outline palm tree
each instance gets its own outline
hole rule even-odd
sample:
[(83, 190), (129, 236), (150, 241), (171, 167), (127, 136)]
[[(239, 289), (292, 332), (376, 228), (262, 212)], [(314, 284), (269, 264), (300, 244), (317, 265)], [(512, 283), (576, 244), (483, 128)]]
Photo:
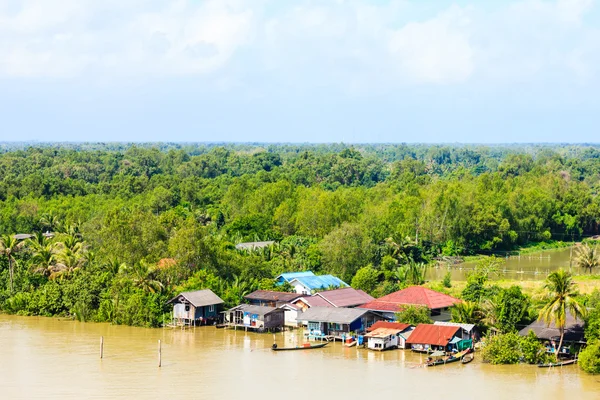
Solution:
[(452, 322), (462, 323), (469, 324), (476, 324), (480, 322), (481, 318), (481, 312), (478, 304), (474, 302), (463, 301), (454, 305), (451, 309), (452, 317)]
[(14, 254), (20, 250), (24, 246), (24, 242), (20, 241), (11, 235), (2, 235), (0, 238), (0, 253), (7, 257), (9, 265), (10, 289), (12, 294), (14, 287), (14, 265), (15, 263)]
[(572, 278), (571, 274), (561, 269), (548, 275), (546, 283), (544, 287), (548, 292), (548, 299), (546, 303), (539, 313), (538, 319), (543, 321), (549, 326), (552, 322), (559, 329), (560, 335), (560, 340), (558, 350), (559, 352), (562, 347), (567, 316), (569, 313), (576, 319), (584, 319), (586, 312), (585, 308), (577, 302), (577, 298), (576, 286)]
[(578, 247), (576, 251), (576, 256), (575, 261), (577, 266), (581, 268), (589, 270), (591, 275), (593, 269), (600, 266), (600, 253), (598, 250), (598, 246), (590, 246), (589, 244), (585, 244)]
[(52, 214), (46, 213), (41, 216), (40, 221), (40, 225), (49, 231), (56, 232), (54, 231), (59, 231), (61, 227), (61, 223), (58, 217), (57, 216)]
[(65, 275), (69, 275), (73, 272), (79, 269), (85, 265), (86, 260), (84, 256), (81, 251), (75, 251), (67, 247), (66, 246), (56, 257), (57, 263), (51, 267), (51, 271), (50, 278), (53, 279), (57, 277)]
[(161, 292), (165, 286), (161, 282), (153, 278), (153, 273), (155, 269), (150, 265), (143, 261), (140, 261), (133, 265), (133, 267), (125, 267), (134, 285), (147, 292), (154, 293)]
[(35, 245), (34, 250), (33, 256), (31, 260), (33, 266), (35, 266), (34, 272), (41, 273), (44, 275), (50, 275), (54, 267), (54, 263), (56, 260), (56, 248), (55, 244), (49, 243), (42, 245)]

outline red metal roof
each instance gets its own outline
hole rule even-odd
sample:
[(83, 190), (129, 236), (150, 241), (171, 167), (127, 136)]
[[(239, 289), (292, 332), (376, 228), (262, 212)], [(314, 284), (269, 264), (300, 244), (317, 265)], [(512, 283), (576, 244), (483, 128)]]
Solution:
[(420, 305), (428, 307), (430, 309), (436, 309), (449, 307), (462, 301), (453, 297), (421, 286), (413, 286), (390, 294), (362, 305), (358, 307), (379, 311), (390, 311), (395, 312), (400, 311), (402, 305)]
[(429, 324), (419, 324), (412, 332), (410, 336), (406, 341), (407, 344), (424, 344), (444, 346), (448, 345), (449, 341), (456, 335), (460, 328), (457, 326), (445, 326)]
[(347, 288), (335, 289), (316, 293), (313, 297), (317, 296), (321, 297), (336, 307), (350, 307), (359, 305), (374, 300), (374, 298), (363, 291), (349, 287)]
[(376, 321), (371, 327), (367, 328), (367, 331), (370, 332), (376, 329), (382, 328), (391, 329), (396, 329), (400, 331), (402, 331), (406, 329), (412, 325), (399, 322), (398, 322)]

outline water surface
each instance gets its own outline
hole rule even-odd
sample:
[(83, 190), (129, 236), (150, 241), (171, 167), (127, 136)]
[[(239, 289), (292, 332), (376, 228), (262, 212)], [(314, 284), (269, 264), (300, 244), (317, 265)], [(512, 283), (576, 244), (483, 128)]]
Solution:
[[(401, 350), (378, 353), (363, 349), (347, 348), (338, 343), (316, 350), (276, 353), (269, 350), (274, 338), (272, 334), (259, 334), (205, 327), (185, 330), (149, 329), (69, 321), (38, 317), (21, 317), (0, 315), (0, 399), (83, 399), (96, 398), (129, 399), (245, 399), (253, 398), (316, 399), (363, 399), (381, 396), (396, 396), (403, 398), (484, 399), (566, 399), (591, 400), (600, 398), (600, 377), (585, 375), (575, 366), (558, 369), (542, 369), (531, 366), (492, 366), (481, 363), (478, 357), (468, 365), (455, 364), (433, 368), (421, 368), (421, 355)], [(296, 331), (276, 334), (275, 339), (280, 347), (296, 344), (301, 335)], [(158, 368), (157, 343), (160, 338), (163, 343), (163, 366)], [(99, 359), (99, 336), (105, 339), (105, 359)]]

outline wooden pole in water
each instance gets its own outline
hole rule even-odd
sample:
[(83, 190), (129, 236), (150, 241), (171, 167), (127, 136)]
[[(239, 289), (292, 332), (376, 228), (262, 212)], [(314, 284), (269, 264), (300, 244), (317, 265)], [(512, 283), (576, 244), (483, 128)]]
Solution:
[(103, 345), (104, 343), (103, 336), (101, 336), (100, 341), (100, 358), (103, 359)]
[(159, 338), (158, 343), (158, 367), (160, 368), (162, 364), (162, 350), (161, 341)]

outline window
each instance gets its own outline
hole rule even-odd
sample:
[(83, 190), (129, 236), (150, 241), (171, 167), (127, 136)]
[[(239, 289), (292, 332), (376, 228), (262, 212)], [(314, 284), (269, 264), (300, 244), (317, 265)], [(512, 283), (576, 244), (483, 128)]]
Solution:
[(190, 306), (189, 305), (185, 305), (185, 310), (186, 312), (190, 310)]
[(210, 312), (214, 312), (215, 310), (215, 306), (213, 305), (209, 305), (208, 310)]

